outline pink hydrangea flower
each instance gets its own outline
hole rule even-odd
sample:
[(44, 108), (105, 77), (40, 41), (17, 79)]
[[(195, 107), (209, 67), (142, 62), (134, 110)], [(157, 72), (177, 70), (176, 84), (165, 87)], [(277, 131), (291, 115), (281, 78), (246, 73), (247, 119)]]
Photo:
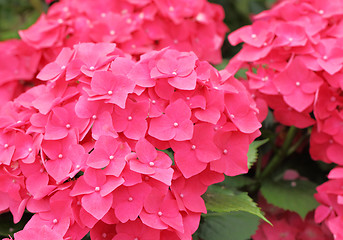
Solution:
[[(208, 186), (223, 180), (223, 173), (234, 175), (246, 172), (247, 161), (246, 156), (249, 145), (260, 133), (256, 106), (243, 84), (228, 75), (226, 71), (219, 72), (208, 63), (200, 61), (194, 53), (181, 52), (168, 48), (143, 55), (137, 62), (122, 54), (113, 43), (81, 43), (72, 49), (64, 48), (58, 56), (37, 75), (43, 82), (29, 89), (13, 101), (0, 108), (0, 152), (2, 159), (0, 166), (0, 211), (11, 211), (15, 222), (19, 221), (25, 209), (35, 214), (23, 230), (15, 235), (24, 238), (30, 235), (37, 225), (43, 226), (42, 235), (52, 239), (82, 239), (89, 231), (92, 238), (119, 239), (131, 239), (135, 237), (150, 239), (189, 239), (198, 227), (201, 213), (206, 213), (206, 208), (202, 196)], [(168, 151), (174, 155), (175, 163), (168, 154), (162, 151)], [(136, 227), (135, 231), (127, 232), (130, 227)]]

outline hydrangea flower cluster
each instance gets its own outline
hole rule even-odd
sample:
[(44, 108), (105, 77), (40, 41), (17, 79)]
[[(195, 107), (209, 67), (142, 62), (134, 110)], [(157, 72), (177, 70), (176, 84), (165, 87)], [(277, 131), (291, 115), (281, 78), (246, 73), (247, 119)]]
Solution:
[(227, 28), (223, 22), (224, 12), (220, 5), (210, 3), (205, 0), (195, 1), (180, 0), (176, 1), (158, 0), (120, 0), (116, 1), (108, 0), (97, 1), (89, 0), (61, 0), (50, 7), (47, 14), (43, 14), (30, 28), (19, 32), (21, 40), (11, 40), (0, 43), (1, 53), (0, 60), (2, 67), (0, 71), (1, 82), (0, 83), (1, 103), (11, 100), (18, 94), (15, 90), (9, 91), (10, 88), (21, 88), (20, 83), (12, 80), (33, 80), (35, 75), (48, 63), (53, 62), (63, 47), (71, 47), (75, 44), (82, 42), (109, 42), (116, 43), (119, 48), (137, 58), (142, 54), (154, 50), (159, 50), (168, 46), (183, 51), (194, 51), (201, 60), (205, 60), (215, 63), (221, 63), (221, 47)]
[[(342, 154), (343, 150), (342, 126), (343, 122), (342, 108), (343, 104), (342, 92), (343, 88), (342, 80), (343, 68), (343, 34), (342, 30), (343, 18), (343, 1), (331, 1), (285, 0), (280, 2), (271, 9), (256, 16), (253, 24), (242, 28), (232, 33), (229, 37), (229, 41), (234, 45), (244, 41), (243, 49), (234, 59), (227, 68), (231, 73), (242, 67), (247, 69), (247, 84), (255, 98), (272, 108), (275, 118), (281, 123), (288, 126), (293, 125), (299, 128), (313, 126), (310, 141), (310, 154), (313, 159), (336, 164), (343, 166)], [(336, 235), (337, 239), (343, 239), (339, 232), (343, 223), (343, 215), (340, 210), (342, 202), (340, 193), (343, 182), (335, 179), (342, 179), (342, 171), (335, 169), (331, 175), (334, 179), (319, 187), (317, 198), (323, 205), (318, 208), (316, 220), (320, 222), (326, 219), (330, 230)]]
[(63, 48), (56, 60), (43, 67), (37, 78), (45, 83), (28, 89), (13, 101), (9, 101), (1, 109), (0, 153), (1, 157), (0, 212), (11, 210), (15, 223), (20, 220), (25, 208), (34, 214), (23, 230), (14, 235), (16, 240), (25, 240), (38, 233), (50, 240), (71, 239), (81, 239), (90, 231), (91, 239), (157, 239), (190, 239), (198, 226), (201, 214), (207, 211), (201, 196), (211, 184), (222, 181), (225, 174), (232, 176), (247, 172), (247, 153), (250, 143), (260, 134), (257, 108), (245, 87), (225, 70), (219, 72), (207, 62), (199, 60), (193, 52), (181, 52), (169, 48), (145, 53), (137, 63), (111, 43), (82, 43), (70, 48)]
[(332, 235), (325, 225), (318, 225), (314, 220), (314, 211), (308, 213), (305, 219), (302, 219), (297, 213), (289, 211), (284, 210), (267, 203), (265, 199), (261, 198), (259, 202), (259, 206), (261, 206), (263, 210), (266, 214), (266, 217), (272, 222), (273, 226), (272, 226), (266, 222), (261, 222), (257, 231), (252, 237), (253, 240), (273, 240), (277, 239), (298, 240), (331, 240), (333, 239)]
[(343, 228), (343, 210), (342, 206), (343, 202), (343, 194), (342, 190), (343, 182), (343, 167), (339, 166), (333, 169), (332, 169), (328, 176), (329, 180), (317, 188), (318, 193), (315, 194), (315, 197), (321, 205), (317, 208), (315, 214), (315, 218), (316, 222), (325, 222), (328, 227), (333, 234), (335, 239), (339, 240), (343, 239), (342, 226)]
[[(282, 1), (270, 10), (263, 12), (255, 17), (255, 22), (250, 26), (244, 27), (232, 33), (229, 37), (230, 42), (235, 45), (241, 42), (245, 43), (242, 50), (235, 58), (228, 68), (231, 72), (240, 67), (247, 67), (248, 86), (259, 101), (265, 101), (274, 111), (274, 117), (284, 125), (293, 125), (300, 128), (308, 127), (315, 124), (311, 139), (311, 155), (313, 159), (342, 164), (342, 160), (337, 153), (343, 150), (343, 142), (340, 136), (342, 120), (341, 113), (342, 99), (340, 95), (342, 91), (342, 86), (340, 78), (343, 72), (342, 44), (340, 28), (343, 20), (342, 16), (343, 6), (342, 1), (335, 1), (325, 5), (322, 1), (292, 0)], [(309, 116), (312, 112), (315, 116), (315, 120)]]

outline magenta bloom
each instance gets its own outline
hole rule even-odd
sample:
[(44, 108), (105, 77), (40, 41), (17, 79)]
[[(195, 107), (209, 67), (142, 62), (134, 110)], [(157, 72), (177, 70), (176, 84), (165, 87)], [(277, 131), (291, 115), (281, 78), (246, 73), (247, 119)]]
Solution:
[(124, 178), (119, 178), (112, 176), (105, 176), (101, 170), (97, 170), (89, 168), (81, 178), (79, 178), (70, 194), (71, 196), (75, 196), (82, 195), (81, 202), (81, 206), (90, 214), (95, 218), (99, 220), (104, 217), (106, 213), (110, 210), (113, 202), (113, 196), (111, 193), (124, 182)]
[(187, 178), (191, 177), (203, 171), (206, 167), (209, 162), (220, 159), (220, 151), (214, 143), (214, 128), (209, 124), (197, 124), (194, 129), (194, 134), (192, 139), (186, 142), (179, 142), (175, 141), (171, 142), (171, 146), (175, 153), (175, 161), (177, 165), (180, 169), (184, 176)]
[(182, 141), (191, 139), (193, 134), (193, 124), (190, 119), (191, 115), (191, 111), (184, 101), (180, 99), (169, 105), (165, 110), (165, 114), (161, 115), (160, 117), (151, 119), (150, 126), (148, 133), (152, 136), (160, 140), (164, 141), (173, 139), (177, 141)]
[(313, 104), (314, 98), (315, 93), (319, 87), (323, 82), (321, 78), (311, 71), (309, 71), (301, 61), (297, 59), (294, 59), (287, 68), (274, 79), (274, 83), (275, 85), (283, 96), (285, 102), (299, 112), (303, 111), (308, 107)]
[[(15, 234), (20, 238), (30, 237), (36, 226), (42, 226), (42, 236), (51, 239), (82, 239), (89, 231), (92, 238), (113, 239), (189, 239), (198, 227), (201, 213), (207, 212), (202, 196), (209, 185), (223, 180), (223, 173), (237, 175), (246, 171), (247, 162), (246, 155), (250, 142), (259, 135), (256, 105), (243, 86), (225, 71), (219, 72), (208, 63), (200, 61), (194, 53), (177, 51), (168, 48), (142, 55), (141, 60), (137, 62), (125, 55), (112, 43), (81, 43), (72, 49), (64, 48), (58, 58), (45, 67), (38, 76), (44, 82), (27, 90), (13, 102), (9, 102), (0, 109), (0, 150), (2, 169), (0, 173), (0, 211), (11, 211), (17, 223), (26, 209), (34, 214), (24, 230)], [(100, 21), (98, 31), (106, 30), (107, 22)], [(138, 6), (151, 5), (147, 3), (132, 1)], [(112, 37), (125, 42), (125, 38), (110, 34)], [(175, 155), (170, 157), (165, 151)]]
[(125, 224), (119, 223), (116, 227), (117, 235), (112, 239), (115, 240), (129, 240), (133, 239), (150, 240), (156, 240), (160, 239), (160, 233), (158, 230), (148, 227), (141, 222), (141, 221), (137, 219), (136, 221), (124, 223)]
[(135, 152), (136, 150), (137, 159), (133, 158), (129, 160), (130, 168), (132, 171), (147, 175), (166, 184), (170, 186), (173, 174), (173, 170), (171, 167), (172, 162), (168, 155), (160, 151), (156, 151), (153, 145), (145, 139), (141, 139), (136, 143)]
[(125, 156), (130, 153), (130, 147), (125, 143), (121, 142), (114, 138), (109, 136), (101, 136), (97, 141), (94, 147), (94, 149), (89, 156), (87, 161), (87, 165), (93, 168), (98, 169), (105, 168), (110, 164), (116, 171), (111, 173), (116, 176), (119, 177), (125, 166), (126, 165)]
[(122, 108), (125, 108), (125, 104), (128, 93), (132, 93), (135, 85), (133, 81), (124, 76), (119, 75), (115, 75), (110, 72), (100, 71), (95, 73), (92, 79), (91, 84), (91, 89), (88, 93), (90, 97), (89, 100), (105, 100), (105, 102), (112, 103), (117, 105)]
[(156, 60), (156, 67), (152, 68), (150, 75), (153, 78), (168, 78), (168, 83), (172, 86), (179, 89), (186, 90), (191, 90), (195, 89), (196, 83), (196, 73), (194, 70), (195, 66), (195, 62), (197, 59), (196, 55), (192, 53), (181, 53), (177, 51), (173, 50), (166, 50), (160, 58)]

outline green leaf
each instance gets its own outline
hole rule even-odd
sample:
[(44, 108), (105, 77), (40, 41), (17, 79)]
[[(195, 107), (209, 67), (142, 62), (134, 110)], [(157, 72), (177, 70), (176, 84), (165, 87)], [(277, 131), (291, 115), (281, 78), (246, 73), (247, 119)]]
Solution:
[(240, 80), (241, 79), (247, 79), (246, 71), (247, 73), (248, 69), (247, 69), (242, 68), (240, 69), (236, 72), (235, 77), (236, 78)]
[(204, 196), (205, 203), (208, 210), (214, 212), (221, 213), (225, 212), (227, 213), (237, 211), (243, 211), (255, 215), (269, 223), (270, 223), (263, 215), (259, 207), (257, 207), (256, 203), (250, 198), (246, 192), (241, 192), (214, 185), (210, 186)]
[(269, 203), (286, 210), (297, 212), (304, 219), (308, 212), (314, 209), (318, 206), (318, 202), (314, 199), (313, 195), (316, 191), (316, 184), (309, 181), (304, 180), (288, 181), (280, 181), (276, 182), (271, 180), (262, 182), (261, 191), (262, 194)]
[(254, 184), (255, 182), (253, 179), (247, 176), (243, 175), (237, 175), (239, 176), (230, 177), (226, 176), (225, 180), (221, 183), (219, 184), (229, 188), (234, 188), (238, 189), (246, 186)]
[(258, 227), (259, 223), (259, 218), (256, 216), (246, 212), (238, 211), (239, 212), (234, 212), (218, 214), (210, 214), (204, 215), (204, 220), (201, 224), (199, 230), (199, 235), (201, 239), (208, 240), (246, 240), (250, 238), (256, 231)]
[(221, 70), (225, 69), (225, 68), (227, 65), (229, 61), (228, 59), (223, 59), (221, 63), (217, 65), (215, 65), (215, 67), (217, 70)]
[(248, 168), (250, 169), (256, 161), (258, 157), (258, 148), (264, 144), (269, 141), (269, 139), (265, 139), (263, 140), (257, 140), (251, 143), (249, 147), (249, 150), (247, 154), (248, 158)]

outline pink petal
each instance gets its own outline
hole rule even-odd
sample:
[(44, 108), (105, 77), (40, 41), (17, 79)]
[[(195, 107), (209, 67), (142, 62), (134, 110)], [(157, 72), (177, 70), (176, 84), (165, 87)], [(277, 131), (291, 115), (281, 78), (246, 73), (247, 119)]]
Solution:
[(157, 229), (167, 229), (168, 227), (168, 225), (163, 222), (158, 215), (153, 213), (151, 214), (150, 214), (143, 210), (139, 215), (142, 222), (146, 225), (152, 228)]
[(104, 217), (104, 216), (110, 209), (112, 205), (113, 198), (112, 194), (102, 197), (99, 193), (95, 192), (88, 195), (83, 196), (81, 200), (81, 204), (84, 209), (93, 216), (97, 219), (99, 220)]
[(179, 77), (177, 76), (173, 78), (169, 78), (168, 83), (172, 86), (179, 89), (184, 90), (191, 90), (195, 89), (196, 85), (197, 76), (195, 71), (194, 70), (191, 74), (185, 77)]

